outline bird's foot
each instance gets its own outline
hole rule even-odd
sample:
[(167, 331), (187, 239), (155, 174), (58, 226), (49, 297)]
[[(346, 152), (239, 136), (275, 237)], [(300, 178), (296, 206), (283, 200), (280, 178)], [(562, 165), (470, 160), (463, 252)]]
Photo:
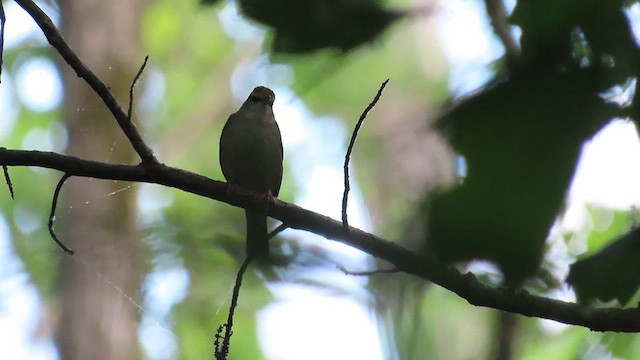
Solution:
[(268, 211), (269, 207), (274, 204), (275, 204), (275, 200), (276, 198), (271, 191), (272, 190), (268, 190), (268, 191), (262, 194), (262, 196), (264, 199), (264, 211)]
[(233, 181), (229, 181), (226, 183), (226, 187), (227, 195), (228, 195), (237, 188), (237, 184)]
[(264, 196), (268, 204), (274, 204), (276, 198), (271, 191), (271, 189), (264, 194)]

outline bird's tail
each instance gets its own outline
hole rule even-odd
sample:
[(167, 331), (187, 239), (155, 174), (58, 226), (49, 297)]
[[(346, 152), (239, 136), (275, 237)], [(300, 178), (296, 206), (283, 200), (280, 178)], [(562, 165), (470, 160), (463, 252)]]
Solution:
[(267, 216), (251, 211), (245, 211), (246, 219), (246, 252), (248, 257), (260, 257), (268, 255), (269, 251), (269, 242), (267, 228)]

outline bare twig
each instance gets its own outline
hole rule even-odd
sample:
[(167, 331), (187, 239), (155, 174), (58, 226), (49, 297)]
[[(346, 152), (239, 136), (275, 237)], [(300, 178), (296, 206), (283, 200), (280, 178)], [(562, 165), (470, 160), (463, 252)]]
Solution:
[(284, 223), (281, 224), (268, 234), (267, 238), (270, 239), (271, 239), (280, 233), (288, 228), (290, 228)]
[(2, 166), (4, 174), (6, 184), (7, 184), (10, 194), (11, 198), (14, 199), (15, 199), (14, 192), (11, 180), (9, 175), (8, 168), (7, 166)]
[(57, 236), (53, 228), (53, 223), (55, 219), (55, 213), (60, 192), (62, 187), (66, 181), (72, 175), (65, 173), (58, 183), (54, 192), (50, 214), (49, 218), (48, 227), (49, 232), (51, 236), (56, 243), (63, 251), (69, 255), (74, 255), (74, 251), (62, 243)]
[[(431, 258), (416, 254), (392, 242), (353, 227), (346, 230), (343, 223), (275, 198), (274, 203), (269, 206), (266, 215), (286, 223), (290, 228), (308, 231), (345, 244), (384, 260), (401, 271), (435, 283), (455, 293), (472, 304), (520, 314), (527, 316), (548, 319), (572, 325), (583, 326), (595, 331), (640, 332), (640, 313), (638, 309), (597, 308), (531, 295), (527, 292), (504, 288), (496, 288), (482, 284), (472, 274), (462, 275), (453, 268), (442, 264)], [(160, 164), (153, 166), (109, 164), (48, 152), (0, 149), (0, 165), (13, 166), (35, 166), (59, 170), (73, 176), (151, 183), (162, 185), (220, 201), (236, 206), (257, 211), (264, 211), (264, 197), (238, 188), (228, 192), (226, 184), (194, 173)]]
[(6, 18), (3, 4), (0, 0), (0, 28), (1, 26), (0, 33), (0, 84), (1, 82), (1, 77), (3, 64), (4, 52), (4, 40), (5, 28)]
[[(6, 165), (2, 165), (3, 170), (6, 184), (7, 184), (10, 194), (11, 198), (15, 200), (15, 196), (12, 183), (10, 177), (8, 170), (8, 168)], [(6, 150), (6, 148), (4, 147), (0, 147), (0, 150)]]
[(353, 149), (359, 130), (371, 109), (376, 105), (380, 98), (384, 89), (389, 81), (387, 78), (382, 84), (373, 100), (365, 109), (361, 115), (353, 131), (345, 157), (344, 166), (344, 189), (342, 203), (342, 221), (345, 229), (349, 229), (347, 212), (348, 200), (348, 194), (350, 190), (349, 165)]
[(129, 103), (128, 107), (127, 116), (128, 121), (131, 121), (132, 117), (133, 100), (134, 92), (134, 88), (135, 86), (146, 66), (149, 56), (147, 56), (149, 55), (145, 56), (144, 61), (135, 77), (134, 78), (131, 84), (129, 94)]
[(114, 117), (136, 151), (140, 157), (143, 164), (157, 164), (158, 162), (152, 151), (144, 142), (134, 123), (130, 121), (127, 115), (110, 90), (79, 58), (69, 46), (65, 42), (60, 33), (51, 20), (32, 0), (14, 0), (26, 11), (27, 11), (41, 29), (49, 42), (53, 46), (79, 77), (84, 79), (87, 83), (103, 101)]
[(346, 275), (362, 277), (373, 276), (371, 275), (382, 274), (398, 273), (401, 271), (397, 268), (385, 269), (381, 269), (370, 271), (352, 271), (348, 270), (342, 266), (338, 266), (339, 270), (343, 272)]
[(240, 290), (244, 274), (254, 257), (248, 256), (242, 264), (237, 274), (236, 281), (234, 286), (232, 298), (229, 312), (226, 324), (224, 326), (224, 334), (222, 343), (220, 347), (216, 346), (215, 355), (217, 360), (223, 360), (227, 359), (230, 343), (230, 339), (233, 333), (233, 319), (238, 300)]

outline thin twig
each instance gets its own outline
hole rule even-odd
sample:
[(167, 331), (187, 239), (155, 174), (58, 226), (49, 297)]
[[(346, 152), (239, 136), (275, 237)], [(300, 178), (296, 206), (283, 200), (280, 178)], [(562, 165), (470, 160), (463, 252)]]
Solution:
[(338, 266), (338, 269), (344, 273), (345, 275), (356, 276), (360, 277), (361, 276), (370, 276), (378, 274), (382, 274), (399, 273), (400, 271), (399, 269), (395, 267), (390, 269), (381, 269), (370, 271), (352, 271), (348, 270), (342, 266)]
[(15, 199), (13, 187), (9, 174), (8, 169), (9, 168), (5, 165), (2, 166), (3, 169), (5, 180), (9, 190), (11, 198), (14, 199)]
[(135, 77), (134, 78), (131, 84), (129, 94), (129, 102), (127, 114), (127, 118), (129, 122), (131, 122), (132, 116), (133, 99), (134, 93), (134, 88), (142, 73), (146, 66), (149, 56), (145, 56), (145, 57), (144, 61)]
[(227, 321), (224, 327), (224, 336), (221, 347), (215, 349), (215, 355), (217, 360), (227, 359), (230, 345), (230, 339), (233, 333), (233, 319), (238, 300), (238, 299), (243, 277), (249, 265), (254, 258), (253, 256), (248, 256), (242, 264), (237, 274), (236, 281), (234, 287), (230, 308)]
[(353, 131), (344, 161), (344, 190), (342, 202), (342, 221), (344, 229), (349, 229), (347, 213), (348, 199), (348, 194), (350, 190), (349, 165), (351, 155), (359, 130), (367, 116), (369, 112), (376, 104), (379, 100), (385, 87), (389, 81), (387, 78), (381, 85), (374, 99), (366, 108), (361, 115)]
[(56, 243), (63, 251), (69, 255), (74, 255), (74, 251), (62, 243), (58, 238), (53, 228), (53, 224), (55, 217), (55, 212), (57, 205), (59, 194), (63, 185), (66, 181), (66, 180), (72, 176), (68, 173), (65, 173), (58, 183), (54, 192), (51, 210), (49, 218), (48, 227), (49, 232), (51, 236)]
[(276, 235), (289, 228), (289, 226), (284, 223), (281, 224), (268, 234), (267, 238), (270, 239), (271, 239), (276, 236)]
[(64, 40), (60, 33), (51, 20), (32, 0), (15, 0), (34, 20), (41, 29), (49, 42), (59, 53), (79, 77), (83, 78), (87, 83), (103, 101), (114, 117), (122, 130), (129, 140), (133, 147), (140, 157), (143, 164), (158, 164), (157, 160), (153, 154), (152, 150), (146, 145), (133, 122), (129, 121), (127, 115), (108, 87), (84, 64)]
[(1, 77), (3, 64), (4, 52), (4, 40), (5, 28), (6, 18), (3, 4), (0, 0), (0, 27), (1, 25), (0, 34), (0, 84), (1, 82)]
[(3, 169), (5, 180), (9, 190), (11, 198), (14, 199), (15, 199), (14, 192), (11, 180), (9, 174), (8, 169), (9, 168), (5, 165), (2, 166)]
[[(8, 170), (8, 169), (7, 165), (2, 165), (3, 170), (6, 184), (7, 184), (10, 194), (12, 199), (15, 199), (13, 187)], [(0, 150), (8, 150), (4, 147), (0, 147)]]

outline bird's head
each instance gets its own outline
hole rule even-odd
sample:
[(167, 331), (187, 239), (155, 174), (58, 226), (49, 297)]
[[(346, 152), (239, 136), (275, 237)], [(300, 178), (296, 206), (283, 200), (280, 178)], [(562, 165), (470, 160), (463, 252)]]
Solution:
[(272, 106), (275, 100), (275, 96), (274, 92), (270, 89), (266, 87), (262, 86), (258, 86), (252, 91), (247, 100), (247, 102), (256, 103), (269, 104), (267, 105)]

